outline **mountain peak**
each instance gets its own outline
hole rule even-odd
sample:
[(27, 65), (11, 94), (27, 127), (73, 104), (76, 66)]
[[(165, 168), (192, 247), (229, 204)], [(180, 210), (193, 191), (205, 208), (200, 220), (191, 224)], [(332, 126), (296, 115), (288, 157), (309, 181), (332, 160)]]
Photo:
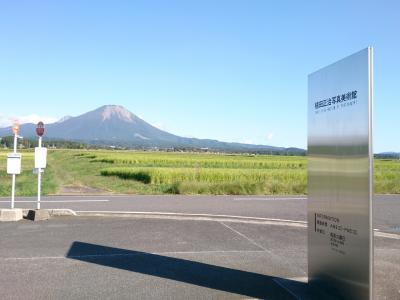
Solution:
[(57, 123), (61, 123), (66, 121), (72, 118), (72, 116), (65, 116), (63, 117), (56, 122)]
[(119, 105), (106, 105), (99, 108), (102, 117), (102, 121), (105, 121), (113, 118), (117, 118), (124, 121), (132, 123), (133, 122), (134, 122), (135, 115), (129, 111), (124, 107)]
[[(296, 149), (288, 149), (263, 145), (254, 145), (220, 142), (216, 140), (181, 137), (161, 130), (153, 126), (135, 115), (122, 106), (116, 105), (106, 105), (85, 113), (75, 117), (68, 118), (64, 118), (59, 121), (46, 126), (46, 138), (50, 140), (66, 140), (84, 142), (97, 145), (110, 145), (115, 146), (130, 147), (138, 149), (150, 149), (156, 147), (164, 149), (173, 147), (189, 149), (206, 148), (216, 151), (271, 153), (273, 152), (280, 153), (284, 151), (304, 155), (304, 150)], [(36, 138), (35, 129), (36, 125), (32, 124), (23, 124), (21, 127), (21, 136), (28, 137)], [(0, 136), (6, 136), (10, 135), (10, 127), (6, 128), (0, 128)]]

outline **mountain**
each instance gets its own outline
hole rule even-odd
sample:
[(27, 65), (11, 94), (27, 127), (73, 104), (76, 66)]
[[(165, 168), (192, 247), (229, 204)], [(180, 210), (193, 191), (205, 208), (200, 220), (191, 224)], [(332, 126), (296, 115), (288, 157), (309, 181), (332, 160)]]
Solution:
[(56, 122), (57, 123), (61, 123), (73, 117), (71, 116), (65, 116), (63, 117)]
[(378, 153), (374, 155), (376, 159), (377, 158), (381, 158), (386, 159), (384, 158), (391, 159), (400, 159), (400, 152), (381, 152), (383, 153)]
[[(288, 148), (236, 143), (229, 143), (208, 139), (201, 139), (181, 137), (159, 129), (151, 125), (121, 106), (113, 105), (107, 105), (99, 108), (76, 117), (65, 117), (54, 123), (45, 125), (45, 138), (49, 140), (53, 139), (61, 140), (80, 141), (91, 144), (121, 146), (133, 148), (148, 148), (152, 147), (167, 148), (209, 148), (210, 150), (223, 151), (246, 152), (268, 152), (272, 153), (283, 152), (290, 152), (290, 154), (304, 154), (305, 150), (296, 148)], [(35, 137), (36, 124), (22, 124), (20, 134), (21, 136), (29, 138)], [(5, 136), (10, 135), (11, 131), (10, 127), (0, 129), (0, 136)]]

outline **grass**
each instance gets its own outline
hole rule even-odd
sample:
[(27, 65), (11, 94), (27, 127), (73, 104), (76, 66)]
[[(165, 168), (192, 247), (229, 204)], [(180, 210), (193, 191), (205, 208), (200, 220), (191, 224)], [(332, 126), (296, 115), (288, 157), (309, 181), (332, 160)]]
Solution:
[(216, 168), (142, 168), (128, 168), (108, 168), (101, 171), (101, 175), (106, 176), (116, 176), (123, 179), (131, 179), (148, 184), (170, 186), (170, 192), (186, 194), (246, 194), (304, 194), (306, 191), (306, 181), (305, 170), (301, 169), (293, 170), (290, 172), (280, 169), (238, 169)]
[[(16, 195), (19, 196), (31, 195), (36, 195), (37, 191), (37, 175), (33, 174), (34, 162), (34, 153), (29, 151), (22, 151), (22, 170), (21, 174), (16, 176)], [(7, 196), (11, 195), (11, 175), (6, 174), (6, 162), (7, 152), (1, 150), (0, 155), (0, 196)], [(57, 189), (57, 184), (55, 179), (53, 167), (50, 163), (44, 173), (42, 177), (42, 190), (43, 194), (55, 193)]]
[(134, 153), (124, 152), (104, 153), (92, 154), (87, 154), (86, 157), (93, 158), (92, 162), (99, 162), (111, 164), (147, 167), (169, 167), (173, 168), (177, 167), (184, 168), (218, 168), (251, 169), (300, 169), (306, 167), (306, 159), (303, 157), (283, 156), (266, 156), (244, 155), (203, 154), (183, 153)]
[[(268, 156), (260, 155), (241, 155), (150, 152), (117, 151), (95, 150), (91, 151), (77, 150), (49, 150), (48, 164), (43, 177), (43, 194), (50, 194), (63, 193), (66, 187), (89, 187), (105, 193), (140, 194), (161, 194), (165, 193), (184, 194), (307, 194), (307, 157)], [(375, 193), (400, 193), (400, 160), (375, 160)], [(33, 162), (33, 153), (29, 151), (23, 151), (23, 173), (17, 176), (17, 195), (36, 195), (37, 176), (32, 174)], [(11, 176), (6, 174), (6, 151), (0, 150), (0, 196), (10, 196)]]
[(374, 172), (375, 193), (385, 194), (386, 193), (396, 194), (400, 194), (400, 160), (391, 160), (384, 159), (375, 161)]

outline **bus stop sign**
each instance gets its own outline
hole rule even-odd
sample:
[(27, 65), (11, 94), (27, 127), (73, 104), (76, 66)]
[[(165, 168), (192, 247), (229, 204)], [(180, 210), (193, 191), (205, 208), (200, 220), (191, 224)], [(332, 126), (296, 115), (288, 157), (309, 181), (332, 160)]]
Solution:
[(42, 137), (44, 133), (45, 128), (44, 127), (44, 123), (40, 121), (40, 123), (39, 121), (36, 128), (36, 132), (39, 137)]

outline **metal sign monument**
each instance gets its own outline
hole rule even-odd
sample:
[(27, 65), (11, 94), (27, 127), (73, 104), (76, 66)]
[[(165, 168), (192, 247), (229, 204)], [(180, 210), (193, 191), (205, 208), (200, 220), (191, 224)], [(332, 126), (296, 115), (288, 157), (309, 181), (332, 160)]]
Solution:
[(309, 157), (308, 176), (308, 267), (310, 283), (344, 299), (372, 299), (373, 253), (372, 222), (372, 175), (373, 166), (372, 137), (372, 119), (373, 53), (372, 48), (367, 48), (309, 75), (308, 82), (308, 153)]

